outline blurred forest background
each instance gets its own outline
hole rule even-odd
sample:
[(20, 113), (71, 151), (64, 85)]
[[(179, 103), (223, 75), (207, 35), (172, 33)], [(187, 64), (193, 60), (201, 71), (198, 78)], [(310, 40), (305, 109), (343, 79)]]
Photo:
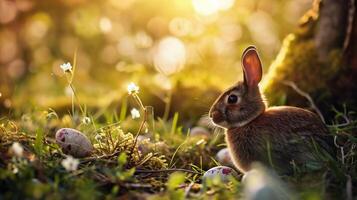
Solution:
[[(356, 135), (357, 87), (357, 23), (356, 0), (90, 0), (0, 0), (0, 184), (6, 199), (57, 199), (115, 199), (131, 190), (153, 193), (167, 191), (165, 199), (182, 199), (190, 195), (190, 190), (212, 199), (236, 199), (244, 193), (252, 194), (262, 192), (265, 198), (268, 190), (260, 184), (252, 184), (253, 191), (241, 189), (240, 178), (227, 185), (215, 182), (210, 189), (205, 187), (201, 178), (205, 171), (221, 165), (233, 166), (220, 160), (219, 152), (225, 149), (224, 135), (213, 129), (203, 120), (213, 102), (222, 91), (242, 79), (241, 54), (249, 45), (256, 45), (262, 60), (264, 75), (260, 86), (271, 105), (292, 105), (310, 109), (320, 115), (334, 137), (334, 142), (338, 155), (329, 162), (321, 174), (314, 172), (306, 176), (298, 170), (292, 177), (285, 177), (283, 185), (294, 185), (299, 194), (296, 199), (352, 199), (356, 194), (357, 139)], [(58, 141), (55, 131), (65, 127), (78, 129), (94, 145), (91, 157), (69, 160), (62, 145), (66, 141), (71, 151), (71, 143), (65, 140)], [(65, 63), (71, 63), (75, 70), (66, 72), (60, 66)], [(279, 194), (286, 194), (275, 186), (276, 181), (270, 181)], [(70, 160), (76, 169), (67, 169)], [(180, 170), (187, 175), (172, 173), (176, 170)], [(181, 182), (189, 185), (182, 188)], [(14, 155), (14, 148), (20, 155)]]
[(71, 105), (71, 91), (68, 87), (63, 73), (59, 67), (63, 62), (72, 62), (77, 51), (77, 65), (74, 84), (82, 104), (92, 108), (119, 108), (126, 97), (126, 87), (129, 82), (136, 82), (141, 88), (141, 96), (146, 105), (154, 105), (156, 116), (163, 116), (165, 104), (172, 94), (171, 113), (178, 110), (184, 119), (196, 119), (206, 112), (221, 90), (242, 79), (241, 74), (240, 57), (243, 49), (252, 44), (257, 45), (266, 72), (282, 46), (284, 38), (290, 33), (295, 31), (301, 16), (312, 7), (312, 0), (274, 0), (270, 1), (254, 0), (245, 1), (241, 0), (109, 0), (102, 1), (74, 0), (39, 1), (31, 0), (0, 0), (0, 109), (4, 112), (25, 112), (35, 108), (53, 108), (58, 112), (67, 112)]

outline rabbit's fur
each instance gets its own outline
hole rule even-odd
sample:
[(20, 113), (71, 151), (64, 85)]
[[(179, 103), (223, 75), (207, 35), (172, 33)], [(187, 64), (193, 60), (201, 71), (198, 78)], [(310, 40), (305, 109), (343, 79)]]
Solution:
[(274, 168), (280, 173), (291, 173), (294, 169), (316, 169), (322, 166), (322, 159), (334, 154), (332, 139), (327, 129), (324, 124), (317, 115), (307, 110), (295, 107), (283, 106), (267, 108), (264, 98), (259, 89), (258, 84), (262, 77), (262, 69), (261, 62), (255, 47), (251, 46), (244, 51), (242, 58), (242, 62), (244, 74), (244, 81), (238, 83), (224, 92), (215, 102), (210, 109), (209, 115), (214, 124), (226, 129), (226, 140), (232, 157), (237, 168), (243, 173), (250, 170), (252, 163), (259, 162)]

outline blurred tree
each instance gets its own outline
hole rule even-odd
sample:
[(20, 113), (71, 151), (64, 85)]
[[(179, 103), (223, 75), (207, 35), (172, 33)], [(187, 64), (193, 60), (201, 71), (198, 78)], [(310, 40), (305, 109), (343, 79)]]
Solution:
[(355, 6), (355, 0), (315, 0), (312, 8), (302, 17), (301, 22), (296, 32), (287, 36), (281, 49), (276, 59), (272, 64), (268, 73), (265, 78), (263, 86), (269, 102), (274, 105), (285, 104), (301, 106), (307, 106), (308, 103), (305, 98), (292, 89), (291, 82), (302, 90), (310, 94), (324, 114), (329, 116), (332, 106), (339, 107), (346, 103), (348, 109), (355, 110), (357, 105), (355, 77), (357, 77), (357, 53), (356, 49), (357, 37), (357, 28)]

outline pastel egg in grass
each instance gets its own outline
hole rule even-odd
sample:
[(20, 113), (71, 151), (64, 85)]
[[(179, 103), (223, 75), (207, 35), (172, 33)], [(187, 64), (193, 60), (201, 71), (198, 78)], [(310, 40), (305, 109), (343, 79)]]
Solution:
[(218, 167), (214, 167), (205, 172), (203, 176), (203, 180), (212, 179), (216, 178), (217, 177), (223, 182), (225, 183), (229, 181), (232, 177), (238, 179), (238, 173), (233, 169), (229, 167), (225, 166), (216, 166)]
[(151, 141), (150, 137), (139, 135), (137, 141), (138, 145), (138, 149), (142, 155), (145, 155), (151, 152), (156, 153), (154, 152), (159, 152), (163, 154), (168, 154), (169, 152), (169, 147), (165, 142), (159, 141), (157, 142)]
[(70, 155), (77, 158), (85, 157), (91, 155), (92, 151), (93, 151), (93, 147), (90, 141), (84, 134), (77, 130), (69, 128), (62, 128), (57, 131), (55, 136), (57, 144), (61, 147), (63, 153)]
[(283, 181), (275, 172), (265, 167), (259, 163), (253, 163), (253, 167), (250, 171), (246, 172), (242, 178), (242, 181), (244, 189), (244, 195), (246, 199), (295, 199), (290, 197), (295, 196), (292, 192)]
[(211, 135), (211, 134), (206, 128), (197, 126), (195, 127), (193, 127), (190, 131), (190, 136), (195, 137), (205, 138), (209, 138)]
[(228, 148), (224, 148), (222, 149), (216, 154), (216, 158), (219, 163), (226, 166), (234, 167), (234, 164)]
[(140, 153), (144, 155), (150, 152), (150, 150), (149, 146), (152, 144), (149, 137), (141, 135), (139, 135), (137, 139), (138, 151), (139, 149)]

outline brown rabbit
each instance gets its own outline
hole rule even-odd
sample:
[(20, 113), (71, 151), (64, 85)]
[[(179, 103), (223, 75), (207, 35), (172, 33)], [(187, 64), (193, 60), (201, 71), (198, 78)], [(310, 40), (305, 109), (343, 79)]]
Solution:
[(290, 173), (296, 169), (315, 169), (320, 168), (322, 163), (322, 157), (327, 158), (334, 153), (332, 141), (324, 124), (317, 115), (307, 110), (295, 107), (283, 106), (267, 108), (264, 98), (259, 89), (258, 85), (262, 77), (262, 67), (261, 62), (255, 47), (251, 46), (244, 51), (242, 58), (242, 63), (244, 75), (244, 82), (239, 82), (219, 96), (210, 109), (209, 115), (214, 124), (226, 129), (226, 141), (232, 157), (237, 168), (243, 173), (249, 171), (253, 162), (258, 162), (274, 168), (280, 173)]

